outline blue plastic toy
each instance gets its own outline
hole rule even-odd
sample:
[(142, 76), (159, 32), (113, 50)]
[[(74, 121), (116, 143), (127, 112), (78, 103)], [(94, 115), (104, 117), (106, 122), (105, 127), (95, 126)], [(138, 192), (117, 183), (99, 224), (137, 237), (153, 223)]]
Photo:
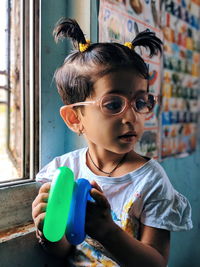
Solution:
[(66, 235), (67, 239), (71, 244), (76, 245), (82, 243), (84, 240), (86, 235), (85, 232), (85, 221), (86, 209), (87, 201), (89, 200), (91, 201), (92, 199), (90, 195), (91, 186), (89, 182), (85, 179), (81, 178), (82, 179), (78, 179), (75, 183), (72, 199), (71, 208), (70, 210), (68, 222), (66, 230)]

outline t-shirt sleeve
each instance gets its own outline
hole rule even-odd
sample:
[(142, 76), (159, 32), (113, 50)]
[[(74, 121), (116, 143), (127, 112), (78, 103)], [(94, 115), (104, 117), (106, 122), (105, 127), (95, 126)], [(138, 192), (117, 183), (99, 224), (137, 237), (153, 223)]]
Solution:
[(56, 158), (51, 161), (51, 162), (46, 165), (40, 170), (36, 176), (36, 181), (40, 183), (42, 183), (51, 182), (55, 172), (58, 167), (60, 167), (58, 163), (57, 158)]
[(164, 174), (164, 177), (160, 178), (151, 190), (148, 195), (145, 201), (141, 214), (140, 221), (145, 225), (157, 228), (165, 229), (171, 231), (176, 231), (189, 230), (193, 228), (191, 217), (191, 207), (189, 202), (186, 197), (181, 194), (175, 190), (168, 179), (167, 175)]
[(191, 212), (191, 208), (189, 203), (187, 199), (183, 196), (177, 192), (174, 192), (174, 195), (172, 200), (162, 199), (164, 200), (153, 201), (149, 201), (145, 206), (142, 212), (141, 218), (141, 222), (145, 225), (157, 228), (165, 229), (171, 231), (175, 231), (188, 230), (192, 229)]
[(82, 158), (86, 150), (86, 148), (82, 148), (82, 149), (77, 150), (64, 154), (60, 156), (56, 157), (50, 162), (41, 169), (36, 176), (36, 181), (40, 183), (51, 182), (54, 177), (56, 170), (60, 167), (64, 166), (69, 167), (74, 173), (74, 178), (81, 177), (79, 174), (80, 168), (80, 162), (83, 162)]

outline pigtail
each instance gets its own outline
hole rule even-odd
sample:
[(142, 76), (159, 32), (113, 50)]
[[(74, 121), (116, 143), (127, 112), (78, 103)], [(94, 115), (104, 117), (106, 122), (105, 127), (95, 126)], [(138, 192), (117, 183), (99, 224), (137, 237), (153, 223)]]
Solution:
[(57, 23), (53, 32), (54, 38), (56, 42), (65, 38), (71, 38), (72, 41), (75, 48), (80, 50), (80, 44), (85, 45), (83, 44), (87, 44), (87, 42), (83, 33), (80, 27), (76, 21), (77, 20), (66, 18), (61, 18)]
[(131, 43), (133, 47), (140, 46), (142, 46), (149, 49), (150, 52), (149, 57), (153, 57), (153, 56), (158, 54), (158, 52), (162, 53), (162, 44), (163, 44), (161, 40), (157, 37), (156, 36), (154, 32), (150, 32), (149, 30), (145, 30), (145, 31), (139, 33), (134, 39)]

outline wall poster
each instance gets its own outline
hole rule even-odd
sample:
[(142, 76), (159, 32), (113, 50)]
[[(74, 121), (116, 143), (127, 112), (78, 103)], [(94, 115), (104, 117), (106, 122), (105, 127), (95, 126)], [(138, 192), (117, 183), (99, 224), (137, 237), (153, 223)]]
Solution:
[(164, 42), (164, 52), (162, 57), (156, 56), (151, 59), (147, 57), (145, 49), (137, 50), (141, 55), (149, 66), (150, 72), (150, 91), (159, 96), (162, 101), (155, 108), (155, 112), (147, 117), (145, 124), (145, 131), (143, 136), (137, 145), (136, 150), (143, 155), (156, 158), (160, 160), (170, 156), (183, 156), (195, 150), (196, 146), (196, 140), (198, 113), (198, 100), (200, 52), (200, 38), (199, 34), (200, 24), (200, 0), (194, 0), (186, 1), (182, 0), (171, 1), (165, 0), (147, 0), (143, 1), (137, 0), (100, 0), (99, 27), (99, 42), (118, 42), (123, 43), (127, 41), (131, 41), (137, 33), (148, 28), (156, 33)]
[(164, 69), (163, 78), (164, 82), (162, 88), (162, 102), (161, 133), (162, 138), (161, 153), (161, 158), (172, 156), (172, 155), (182, 157), (187, 155), (195, 150), (197, 143), (197, 136), (198, 114), (199, 109), (198, 104), (200, 68), (200, 12), (200, 1), (181, 1), (178, 0), (174, 1), (165, 1), (165, 10), (163, 16), (164, 49)]

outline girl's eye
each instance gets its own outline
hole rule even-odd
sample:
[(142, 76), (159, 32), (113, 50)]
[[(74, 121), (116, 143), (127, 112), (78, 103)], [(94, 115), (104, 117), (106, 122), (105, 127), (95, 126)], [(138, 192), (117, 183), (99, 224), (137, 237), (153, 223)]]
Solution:
[(147, 103), (144, 99), (140, 98), (141, 99), (136, 99), (135, 103), (136, 107), (137, 110), (140, 111), (144, 109), (147, 109), (148, 104)]
[(124, 106), (123, 101), (122, 99), (115, 97), (117, 98), (111, 99), (105, 99), (105, 100), (102, 104), (102, 108), (106, 111), (112, 113), (117, 113), (121, 111), (123, 107)]
[(153, 108), (155, 103), (154, 97), (151, 95), (147, 95), (139, 98), (136, 98), (135, 103), (135, 104), (137, 111), (144, 113), (152, 111)]
[(104, 105), (103, 106), (108, 109), (111, 110), (116, 110), (121, 109), (122, 103), (119, 101), (113, 100), (115, 101), (111, 101), (104, 103)]

